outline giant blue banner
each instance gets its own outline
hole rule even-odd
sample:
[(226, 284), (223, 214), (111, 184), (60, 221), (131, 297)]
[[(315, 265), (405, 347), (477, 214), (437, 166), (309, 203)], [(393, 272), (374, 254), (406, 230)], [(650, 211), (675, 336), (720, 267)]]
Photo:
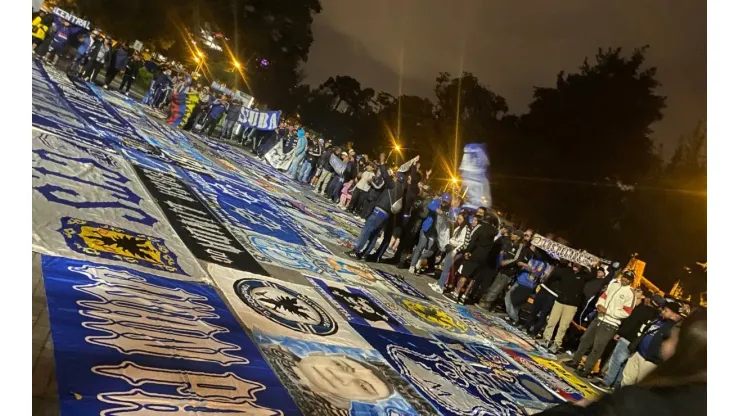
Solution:
[(49, 309), (62, 416), (104, 415), (159, 415), (190, 414), (279, 416), (298, 413), (295, 404), (248, 336), (212, 287), (205, 285), (175, 281), (121, 267), (109, 266), (57, 257), (42, 256), (42, 269)]

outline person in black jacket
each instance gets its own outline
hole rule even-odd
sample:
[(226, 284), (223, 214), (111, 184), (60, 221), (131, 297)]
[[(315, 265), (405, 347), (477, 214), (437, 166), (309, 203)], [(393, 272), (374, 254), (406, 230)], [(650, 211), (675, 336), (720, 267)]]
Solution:
[(226, 118), (224, 122), (220, 133), (219, 138), (224, 139), (230, 139), (231, 137), (232, 131), (237, 122), (242, 108), (242, 104), (241, 100), (237, 98), (233, 98), (230, 103), (226, 111)]
[[(361, 259), (367, 256), (374, 247), (379, 234), (384, 228), (391, 216), (401, 212), (401, 210), (395, 209), (400, 203), (402, 207), (406, 186), (406, 179), (405, 172), (398, 172), (396, 180), (390, 183), (388, 187), (381, 193), (371, 215), (366, 221), (364, 225), (354, 249), (344, 253), (351, 257)], [(383, 249), (383, 243), (379, 249)], [(383, 251), (378, 252), (382, 256)]]
[(458, 280), (453, 296), (458, 303), (465, 304), (476, 279), (478, 279), (487, 269), (488, 258), (493, 247), (493, 239), (497, 233), (490, 224), (492, 217), (490, 213), (486, 211), (483, 216), (475, 215), (473, 222), (468, 245), (462, 250), (463, 256), (463, 261), (460, 272), (461, 276)]
[[(567, 331), (581, 301), (584, 286), (588, 281), (596, 278), (596, 271), (584, 271), (581, 265), (572, 262), (570, 267), (558, 267), (551, 273), (548, 279), (548, 284), (558, 284), (558, 296), (552, 308), (543, 337), (546, 346), (550, 345), (550, 352), (557, 353), (560, 349), (564, 337)], [(551, 344), (550, 344), (556, 326), (559, 330)], [(592, 266), (594, 269), (599, 265), (596, 261)]]
[(630, 343), (637, 338), (639, 331), (645, 323), (654, 319), (659, 315), (659, 309), (665, 305), (665, 300), (659, 295), (655, 295), (651, 297), (645, 297), (642, 302), (635, 307), (629, 317), (623, 321), (615, 337), (617, 343), (608, 362), (607, 371), (603, 381), (591, 382), (591, 385), (599, 390), (604, 391), (620, 386), (622, 378), (622, 371), (626, 363), (630, 356), (629, 347)]
[(132, 59), (127, 62), (123, 77), (121, 83), (119, 87), (119, 92), (124, 94), (128, 96), (131, 86), (135, 80), (138, 75), (139, 71), (143, 64), (141, 58), (139, 54), (135, 53)]
[(511, 281), (522, 269), (522, 265), (526, 265), (532, 257), (533, 253), (525, 244), (523, 240), (524, 233), (519, 230), (515, 230), (510, 234), (511, 244), (504, 249), (500, 266), (492, 284), (476, 306), (481, 309), (490, 311), (493, 307), (494, 302), (498, 299), (511, 282)]

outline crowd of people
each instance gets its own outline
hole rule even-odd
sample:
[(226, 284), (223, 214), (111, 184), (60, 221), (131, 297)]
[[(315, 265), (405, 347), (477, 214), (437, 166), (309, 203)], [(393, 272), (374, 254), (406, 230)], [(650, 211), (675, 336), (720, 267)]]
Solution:
[[(464, 208), (464, 198), (454, 191), (434, 193), (427, 184), (432, 171), (423, 169), (419, 155), (393, 169), (383, 152), (375, 159), (354, 152), (352, 142), (341, 147), (323, 139), (294, 123), (283, 122), (276, 133), (255, 144), (256, 154), (364, 222), (354, 246), (345, 254), (360, 261), (389, 263), (415, 274), (433, 274), (438, 280), (429, 284), (432, 289), (461, 304), (469, 304), (486, 311), (494, 311), (494, 306), (503, 305), (506, 320), (528, 333), (553, 354), (564, 353), (564, 340), (570, 335), (572, 345), (577, 347), (571, 360), (564, 362), (582, 376), (592, 378), (593, 386), (604, 391), (638, 383), (667, 358), (663, 346), (683, 317), (680, 304), (633, 287), (634, 271), (619, 269), (619, 262), (603, 266), (598, 260), (587, 266), (564, 260), (531, 244), (535, 231), (531, 229), (520, 230), (504, 224), (488, 207)], [(520, 310), (531, 301), (526, 319), (520, 318)]]
[(143, 65), (142, 56), (125, 42), (114, 42), (110, 36), (101, 36), (101, 31), (97, 29), (88, 31), (81, 27), (72, 25), (69, 21), (54, 15), (46, 10), (42, 9), (32, 19), (32, 49), (34, 54), (46, 60), (49, 64), (56, 65), (60, 57), (65, 57), (71, 62), (67, 69), (69, 75), (82, 78), (86, 81), (96, 83), (99, 73), (104, 69), (106, 74), (103, 83), (103, 88), (109, 89), (116, 76), (121, 75), (121, 81), (118, 88), (119, 92), (128, 95), (133, 83), (139, 75), (139, 71)]

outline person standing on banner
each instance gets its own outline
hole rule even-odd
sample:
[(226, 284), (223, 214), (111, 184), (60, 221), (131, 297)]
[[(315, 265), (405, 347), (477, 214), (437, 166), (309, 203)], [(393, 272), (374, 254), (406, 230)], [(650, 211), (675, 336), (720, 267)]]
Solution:
[(208, 117), (205, 122), (201, 129), (201, 133), (204, 133), (207, 137), (211, 136), (219, 121), (221, 117), (226, 110), (228, 103), (228, 98), (226, 95), (222, 95), (220, 99), (215, 100), (212, 104), (208, 113)]
[[(371, 215), (364, 224), (354, 248), (346, 253), (349, 257), (361, 259), (367, 256), (375, 246), (379, 234), (385, 227), (392, 215), (396, 215), (402, 212), (406, 187), (406, 172), (411, 164), (408, 162), (400, 167), (395, 181), (389, 182), (387, 187), (381, 192)], [(381, 243), (380, 249), (384, 249)]]
[(533, 252), (533, 258), (527, 263), (523, 263), (519, 264), (522, 270), (516, 278), (515, 282), (505, 296), (505, 305), (508, 320), (517, 327), (519, 324), (519, 312), (522, 304), (526, 303), (530, 296), (532, 294), (544, 275), (547, 265), (546, 261), (547, 256), (542, 255), (541, 251), (535, 248), (531, 248)]
[(558, 294), (559, 282), (551, 282), (549, 279), (550, 274), (554, 271), (554, 265), (549, 265), (544, 275), (534, 299), (526, 327), (526, 332), (535, 339), (542, 338), (541, 334), (546, 325), (554, 304), (558, 298)]
[(454, 280), (449, 278), (454, 275), (455, 265), (459, 263), (462, 259), (464, 255), (459, 251), (469, 243), (470, 229), (468, 216), (465, 211), (460, 211), (455, 218), (455, 226), (452, 232), (449, 243), (444, 248), (445, 255), (443, 262), (443, 267), (438, 282), (434, 283), (429, 283), (430, 288), (440, 294), (451, 291), (454, 286)]
[(103, 88), (108, 89), (110, 85), (117, 75), (125, 69), (129, 60), (129, 53), (127, 45), (125, 43), (121, 42), (119, 46), (112, 52), (106, 72), (105, 82)]
[(122, 80), (118, 90), (121, 93), (127, 96), (129, 95), (129, 91), (139, 72), (142, 66), (142, 62), (139, 54), (134, 52), (133, 58), (127, 62)]
[(308, 142), (307, 144), (308, 134), (302, 129), (298, 129), (296, 135), (296, 144), (294, 147), (294, 153), (292, 161), (291, 161), (287, 172), (290, 177), (296, 180), (298, 179), (299, 169), (303, 162), (308, 149)]
[(95, 29), (87, 36), (82, 35), (83, 37), (77, 49), (72, 64), (68, 70), (68, 74), (75, 76), (79, 76), (89, 52), (99, 37), (100, 33), (98, 29)]
[(242, 107), (241, 101), (237, 98), (233, 98), (230, 103), (228, 109), (226, 113), (226, 118), (222, 126), (222, 129), (219, 138), (229, 140), (231, 137), (234, 126), (237, 124), (238, 120)]
[(661, 311), (661, 316), (645, 324), (644, 329), (638, 337), (630, 343), (629, 351), (634, 353), (627, 361), (623, 369), (621, 385), (622, 387), (636, 384), (642, 380), (660, 364), (664, 361), (662, 345), (671, 335), (672, 329), (682, 320), (679, 304), (674, 302), (667, 302)]
[[(596, 320), (590, 324), (582, 338), (572, 360), (567, 361), (562, 364), (577, 370), (578, 375), (584, 377), (590, 375), (596, 362), (600, 358), (606, 347), (616, 334), (622, 321), (631, 314), (634, 303), (634, 293), (630, 285), (635, 277), (633, 271), (625, 271), (617, 281), (611, 283), (599, 298), (596, 308), (598, 313)], [(581, 359), (588, 353), (584, 366), (580, 366)], [(563, 292), (561, 286), (561, 297)]]
[(95, 84), (97, 76), (105, 63), (109, 61), (111, 53), (111, 37), (107, 37), (100, 41), (96, 41), (91, 48), (89, 55), (89, 59), (83, 76), (85, 81), (91, 82)]
[(621, 385), (623, 369), (631, 354), (629, 350), (630, 343), (638, 338), (638, 333), (646, 323), (655, 319), (666, 304), (665, 300), (659, 295), (654, 295), (651, 297), (644, 297), (642, 302), (636, 305), (630, 316), (623, 321), (618, 332), (615, 336), (617, 343), (609, 359), (606, 375), (602, 381), (593, 382), (589, 383), (595, 388), (601, 391), (608, 391)]
[(463, 250), (463, 261), (459, 270), (460, 276), (458, 280), (455, 292), (453, 296), (457, 302), (464, 305), (467, 301), (469, 294), (473, 292), (477, 280), (488, 271), (488, 259), (493, 246), (493, 239), (496, 233), (490, 223), (492, 219), (490, 212), (486, 209), (482, 215), (476, 214), (473, 220), (469, 243)]
[(45, 57), (46, 61), (54, 65), (58, 62), (59, 55), (64, 55), (68, 43), (69, 37), (73, 35), (81, 29), (77, 28), (73, 28), (70, 26), (70, 22), (64, 19), (60, 19), (61, 21), (53, 35), (50, 48)]
[[(564, 338), (579, 305), (581, 301), (583, 289), (586, 283), (596, 277), (591, 273), (584, 271), (581, 265), (573, 262), (567, 267), (558, 267), (553, 270), (547, 280), (547, 285), (551, 287), (557, 286), (558, 290), (557, 296), (549, 315), (547, 326), (543, 335), (543, 342), (546, 347), (550, 347), (550, 352), (555, 353), (559, 352)], [(556, 326), (559, 329), (553, 341), (552, 339)]]

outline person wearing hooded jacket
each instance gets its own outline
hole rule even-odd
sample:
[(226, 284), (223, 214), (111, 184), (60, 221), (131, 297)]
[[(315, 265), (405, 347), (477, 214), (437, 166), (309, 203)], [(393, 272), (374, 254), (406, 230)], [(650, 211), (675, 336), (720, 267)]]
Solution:
[(138, 54), (134, 54), (132, 59), (129, 60), (126, 65), (121, 83), (119, 87), (119, 92), (129, 96), (129, 91), (139, 72), (143, 64), (139, 55)]

